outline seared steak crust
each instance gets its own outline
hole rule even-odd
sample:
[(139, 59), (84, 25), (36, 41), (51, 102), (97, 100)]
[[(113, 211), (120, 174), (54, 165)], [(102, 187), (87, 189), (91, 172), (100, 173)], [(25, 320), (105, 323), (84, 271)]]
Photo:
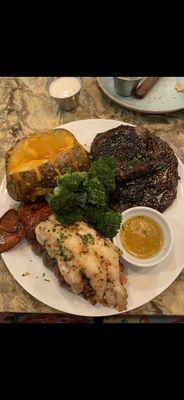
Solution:
[(168, 144), (148, 131), (138, 127), (138, 128), (122, 125), (105, 132), (97, 134), (91, 145), (91, 151), (92, 157), (96, 160), (105, 155), (111, 155), (115, 157), (117, 161), (116, 183), (117, 182), (116, 188), (111, 195), (110, 202), (110, 206), (115, 209), (121, 211), (134, 206), (146, 206), (154, 208), (162, 212), (170, 206), (176, 197), (178, 181), (178, 161), (173, 151)]

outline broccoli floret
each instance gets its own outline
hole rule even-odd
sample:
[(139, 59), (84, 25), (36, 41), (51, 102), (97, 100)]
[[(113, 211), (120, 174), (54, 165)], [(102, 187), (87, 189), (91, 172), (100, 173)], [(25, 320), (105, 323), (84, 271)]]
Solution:
[(77, 205), (83, 208), (86, 206), (88, 199), (88, 194), (85, 192), (79, 192), (81, 193), (76, 193), (76, 204), (79, 204)]
[(102, 207), (96, 208), (96, 207), (91, 205), (90, 207), (89, 204), (86, 208), (85, 206), (84, 215), (86, 219), (91, 225), (95, 226), (98, 222), (98, 221), (102, 219), (104, 215), (107, 210), (107, 208), (106, 207)]
[(59, 195), (53, 195), (51, 196), (49, 197), (51, 198), (46, 197), (46, 199), (48, 202), (51, 209), (53, 213), (60, 213), (61, 211), (61, 206), (60, 199)]
[(85, 210), (85, 216), (87, 221), (92, 225), (104, 236), (112, 239), (117, 233), (119, 229), (121, 222), (121, 214), (119, 213), (104, 207), (97, 208), (90, 206), (92, 207), (86, 207)]
[(68, 172), (58, 179), (57, 186), (54, 190), (54, 193), (46, 198), (49, 203), (50, 207), (56, 218), (59, 222), (65, 225), (71, 225), (78, 221), (84, 221), (89, 223), (103, 235), (112, 239), (116, 234), (119, 228), (121, 221), (121, 216), (118, 212), (113, 211), (108, 208), (108, 198), (109, 192), (115, 188), (115, 182), (116, 162), (113, 157), (103, 157), (101, 160), (93, 162), (89, 172)]
[(121, 214), (112, 210), (109, 210), (109, 211), (100, 216), (99, 220), (98, 221), (95, 225), (96, 229), (104, 236), (112, 239), (117, 233), (119, 229), (121, 222)]
[(106, 192), (104, 187), (102, 183), (96, 178), (89, 178), (89, 176), (84, 180), (83, 185), (83, 187), (86, 192), (87, 192), (88, 196), (88, 202), (97, 206), (105, 206), (107, 201)]
[(71, 211), (67, 213), (64, 211), (60, 214), (56, 214), (56, 217), (57, 221), (64, 225), (73, 225), (75, 222), (85, 220), (82, 209), (78, 208), (77, 208), (73, 211)]
[(63, 189), (60, 192), (58, 195), (54, 195), (50, 198), (49, 203), (50, 209), (51, 207), (52, 212), (56, 214), (61, 213), (62, 213), (64, 209), (67, 213), (72, 211), (76, 206), (76, 194), (71, 192), (69, 192)]
[(86, 172), (70, 172), (72, 171), (68, 172), (62, 176), (58, 178), (57, 183), (58, 187), (56, 188), (57, 192), (55, 193), (54, 191), (54, 194), (59, 194), (60, 187), (61, 188), (70, 191), (74, 192), (79, 191), (85, 178), (87, 174)]
[(103, 157), (97, 161), (93, 161), (91, 165), (91, 167), (89, 173), (92, 178), (96, 178), (102, 183), (105, 188), (107, 193), (108, 193), (115, 189), (115, 178), (117, 162), (113, 156), (105, 156)]

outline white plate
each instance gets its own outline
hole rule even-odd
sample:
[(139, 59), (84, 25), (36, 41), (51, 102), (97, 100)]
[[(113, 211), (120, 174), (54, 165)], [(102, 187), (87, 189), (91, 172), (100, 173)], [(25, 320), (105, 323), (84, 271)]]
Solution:
[[(24, 241), (8, 252), (1, 254), (10, 272), (23, 288), (33, 296), (42, 302), (49, 306), (64, 312), (84, 316), (106, 316), (118, 314), (113, 308), (108, 308), (101, 305), (93, 306), (81, 297), (70, 292), (60, 287), (56, 278), (53, 273), (44, 266), (41, 259), (32, 253), (31, 247)], [(146, 303), (153, 299), (168, 287), (176, 278), (182, 270), (184, 265), (183, 239), (184, 231), (184, 166), (179, 160), (179, 174), (181, 178), (178, 185), (178, 189), (177, 198), (169, 209), (164, 214), (168, 220), (173, 231), (174, 239), (174, 244), (173, 251), (168, 260), (158, 265), (148, 269), (142, 269), (137, 267), (129, 266), (126, 272), (128, 278), (127, 283), (128, 299), (127, 312)], [(69, 123), (62, 126), (69, 130), (75, 135), (79, 142), (89, 150), (91, 142), (98, 132), (102, 132), (124, 123), (122, 121), (106, 120), (100, 119), (92, 120), (83, 120)], [(14, 202), (8, 195), (6, 189), (6, 181), (4, 177), (0, 189), (1, 216)], [(45, 273), (45, 278), (50, 280), (50, 282), (44, 281), (43, 273)], [(30, 275), (26, 276), (21, 275), (27, 271)]]

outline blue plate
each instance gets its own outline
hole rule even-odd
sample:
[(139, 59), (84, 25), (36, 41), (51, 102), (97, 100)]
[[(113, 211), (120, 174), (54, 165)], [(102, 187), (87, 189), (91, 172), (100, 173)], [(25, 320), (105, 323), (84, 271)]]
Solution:
[(111, 100), (128, 109), (145, 113), (153, 113), (157, 114), (168, 113), (180, 110), (184, 108), (184, 92), (177, 92), (175, 88), (177, 82), (184, 84), (184, 77), (162, 77), (158, 79), (158, 80), (143, 99), (137, 99), (132, 96), (128, 97), (124, 97), (119, 95), (115, 92), (114, 85), (114, 81), (113, 77), (98, 77), (97, 81), (101, 89)]

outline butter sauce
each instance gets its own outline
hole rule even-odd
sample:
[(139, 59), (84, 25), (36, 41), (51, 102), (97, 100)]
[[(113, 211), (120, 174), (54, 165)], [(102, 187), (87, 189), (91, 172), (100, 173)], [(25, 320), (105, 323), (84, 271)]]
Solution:
[(163, 245), (163, 234), (162, 230), (160, 226), (156, 221), (149, 217), (142, 215), (138, 215), (128, 219), (122, 226), (120, 236), (121, 242), (125, 250), (132, 255), (138, 258), (144, 259), (149, 258), (157, 254), (161, 249)]

